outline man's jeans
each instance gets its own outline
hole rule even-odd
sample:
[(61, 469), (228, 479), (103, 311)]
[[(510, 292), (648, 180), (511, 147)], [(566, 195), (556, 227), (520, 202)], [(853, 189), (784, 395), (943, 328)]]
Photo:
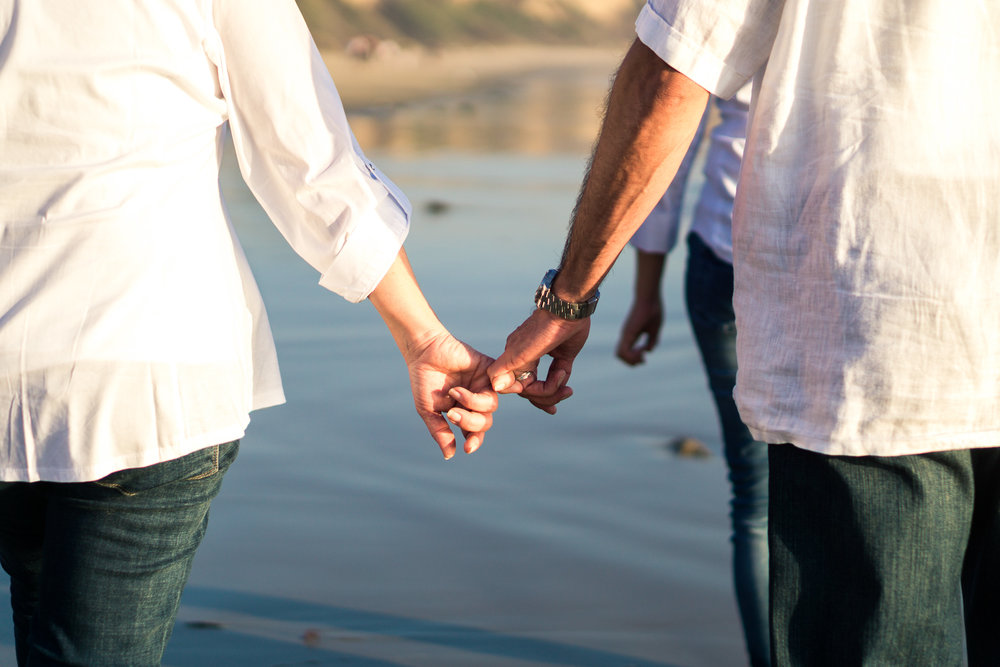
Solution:
[(686, 278), (686, 301), (692, 327), (702, 357), (721, 424), (731, 487), (731, 524), (733, 548), (733, 570), (736, 596), (751, 665), (761, 667), (769, 665), (768, 602), (768, 546), (767, 542), (768, 478), (767, 446), (753, 438), (739, 416), (733, 397), (737, 366), (735, 346), (736, 331), (733, 304), (733, 266), (718, 259), (696, 234), (688, 236), (689, 253)]
[(969, 663), (972, 667), (1000, 664), (1000, 449), (960, 450), (900, 457), (843, 457), (818, 454), (787, 445), (770, 446), (771, 482), (771, 529), (773, 646), (775, 665), (857, 665), (962, 666), (963, 596)]
[(144, 468), (119, 471), (99, 481), (84, 483), (0, 483), (0, 562), (10, 576), (18, 665), (148, 666), (158, 665), (170, 634), (195, 552), (206, 530), (210, 502), (218, 494), (223, 474), (238, 454), (238, 441), (205, 449), (184, 457)]

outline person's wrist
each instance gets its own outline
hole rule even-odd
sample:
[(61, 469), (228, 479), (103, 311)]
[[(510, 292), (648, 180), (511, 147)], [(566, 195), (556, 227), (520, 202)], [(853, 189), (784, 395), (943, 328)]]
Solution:
[(650, 306), (662, 304), (662, 294), (657, 285), (657, 288), (649, 289), (638, 289), (634, 291), (633, 298), (633, 302), (637, 304), (641, 304)]
[(552, 280), (552, 290), (556, 296), (566, 301), (575, 303), (580, 302), (584, 302), (598, 294), (598, 290), (594, 290), (590, 292), (585, 292), (575, 288), (570, 280), (563, 274), (561, 269), (558, 269)]
[(555, 282), (559, 275), (559, 269), (551, 269), (545, 275), (535, 294), (535, 302), (536, 308), (546, 311), (563, 319), (572, 321), (588, 318), (595, 311), (600, 295), (599, 290), (595, 290), (592, 296), (580, 298), (575, 301), (573, 296), (563, 297), (561, 291), (556, 291)]
[(438, 325), (416, 330), (411, 330), (402, 335), (398, 341), (400, 349), (405, 361), (409, 363), (422, 355), (430, 348), (451, 336), (450, 332), (442, 325)]

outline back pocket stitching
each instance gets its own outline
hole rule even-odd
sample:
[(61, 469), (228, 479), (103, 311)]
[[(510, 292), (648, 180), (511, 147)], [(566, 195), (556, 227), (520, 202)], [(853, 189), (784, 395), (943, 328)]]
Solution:
[(196, 481), (210, 477), (216, 474), (219, 470), (220, 450), (220, 446), (217, 445), (213, 447), (213, 464), (211, 469), (205, 472), (185, 479), (187, 481)]

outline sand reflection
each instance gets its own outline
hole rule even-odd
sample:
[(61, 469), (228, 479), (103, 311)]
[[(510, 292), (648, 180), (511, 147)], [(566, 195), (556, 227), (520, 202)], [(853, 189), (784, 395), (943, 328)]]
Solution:
[(551, 73), (528, 74), (463, 97), (445, 97), (388, 108), (357, 111), (351, 114), (350, 121), (359, 142), (367, 150), (403, 155), (440, 150), (481, 153), (514, 153), (530, 155), (587, 154), (598, 131), (610, 75), (605, 68), (586, 69), (568, 69), (555, 76)]

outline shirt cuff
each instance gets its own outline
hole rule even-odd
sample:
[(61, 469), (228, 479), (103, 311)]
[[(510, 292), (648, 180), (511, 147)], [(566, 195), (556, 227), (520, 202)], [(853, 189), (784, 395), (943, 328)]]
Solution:
[(674, 224), (664, 216), (658, 216), (655, 211), (632, 236), (630, 243), (633, 247), (644, 252), (665, 254), (669, 254), (676, 244), (678, 233), (678, 225)]
[(396, 258), (409, 230), (409, 213), (388, 191), (380, 202), (348, 235), (334, 262), (322, 274), (319, 284), (323, 287), (337, 293), (350, 302), (356, 303), (366, 299), (382, 280)]

